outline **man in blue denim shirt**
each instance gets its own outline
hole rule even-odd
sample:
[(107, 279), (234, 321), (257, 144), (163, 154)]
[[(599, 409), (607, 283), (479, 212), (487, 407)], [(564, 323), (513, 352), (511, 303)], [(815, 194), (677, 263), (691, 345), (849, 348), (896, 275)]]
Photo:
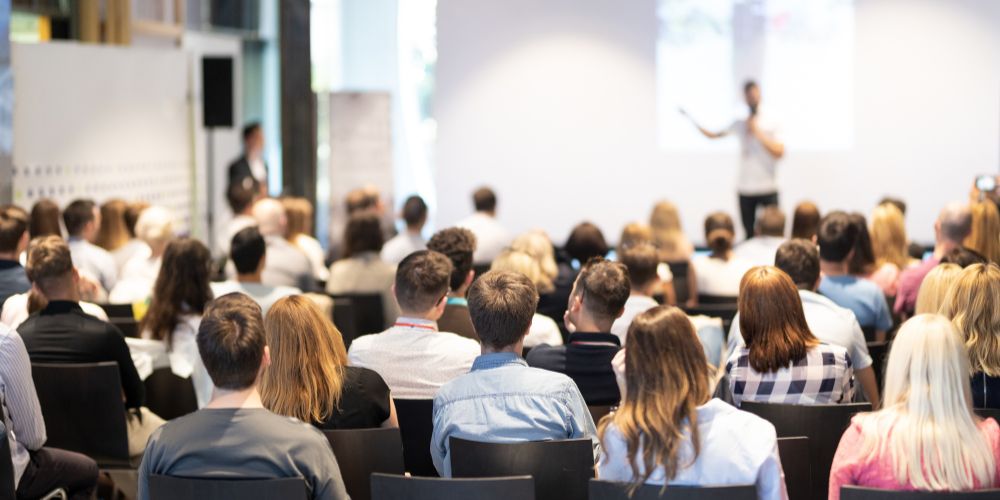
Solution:
[(431, 454), (436, 468), (443, 477), (451, 477), (449, 437), (490, 442), (511, 442), (591, 438), (594, 444), (595, 460), (600, 449), (593, 420), (576, 384), (567, 375), (529, 367), (520, 356), (538, 301), (538, 294), (532, 282), (521, 274), (503, 271), (490, 271), (473, 284), (468, 297), (471, 318), (481, 342), (482, 354), (474, 362), (471, 372), (444, 385), (435, 396), (433, 414), (434, 430), (431, 441)]

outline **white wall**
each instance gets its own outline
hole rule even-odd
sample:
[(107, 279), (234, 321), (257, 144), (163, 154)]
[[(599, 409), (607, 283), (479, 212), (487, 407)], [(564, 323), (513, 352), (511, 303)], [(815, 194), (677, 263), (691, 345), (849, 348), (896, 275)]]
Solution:
[[(597, 223), (613, 241), (625, 222), (645, 218), (654, 202), (665, 197), (679, 203), (689, 235), (699, 242), (702, 217), (714, 209), (725, 209), (736, 217), (735, 174), (738, 153), (722, 146), (710, 152), (666, 153), (657, 147), (655, 42), (657, 38), (655, 0), (440, 0), (438, 12), (439, 59), (434, 114), (438, 122), (436, 161), (439, 225), (453, 223), (471, 210), (470, 192), (478, 185), (489, 184), (498, 190), (501, 221), (517, 231), (540, 226), (561, 242), (572, 225), (585, 218)], [(857, 0), (855, 27), (854, 149), (846, 152), (799, 152), (790, 143), (778, 177), (786, 210), (802, 199), (813, 199), (823, 209), (844, 208), (868, 213), (879, 197), (892, 193), (909, 201), (908, 226), (914, 240), (932, 240), (932, 220), (944, 202), (965, 197), (976, 173), (997, 171), (1000, 159), (1000, 3), (991, 0)]]

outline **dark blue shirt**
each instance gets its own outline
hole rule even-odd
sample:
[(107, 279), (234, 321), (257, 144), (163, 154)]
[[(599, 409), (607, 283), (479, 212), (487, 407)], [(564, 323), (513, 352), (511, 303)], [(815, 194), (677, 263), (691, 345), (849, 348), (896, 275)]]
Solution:
[(530, 366), (566, 374), (577, 384), (587, 404), (592, 406), (609, 405), (617, 405), (620, 401), (620, 394), (611, 361), (621, 348), (619, 338), (611, 333), (577, 333), (570, 334), (567, 345), (561, 346), (540, 345), (530, 350), (526, 360)]

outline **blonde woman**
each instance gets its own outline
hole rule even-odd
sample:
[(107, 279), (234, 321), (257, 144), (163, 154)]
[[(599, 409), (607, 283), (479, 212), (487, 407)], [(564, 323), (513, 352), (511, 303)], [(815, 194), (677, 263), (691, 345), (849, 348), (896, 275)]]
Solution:
[(293, 295), (280, 300), (271, 307), (265, 319), (265, 331), (272, 364), (264, 371), (260, 389), (263, 405), (275, 413), (296, 418), (322, 429), (348, 429), (386, 427), (398, 427), (395, 410), (388, 387), (378, 373), (365, 368), (347, 366), (347, 354), (340, 332), (319, 310), (315, 304), (302, 295)]
[(770, 423), (711, 397), (709, 364), (690, 321), (680, 309), (667, 306), (659, 306), (636, 316), (629, 329), (626, 343), (613, 362), (622, 398), (620, 409), (600, 421), (598, 432), (604, 452), (598, 465), (599, 477), (604, 480), (628, 482), (635, 487), (643, 483), (695, 486), (703, 485), (756, 484), (758, 499), (778, 500), (787, 498), (777, 447), (776, 430)]
[(672, 283), (670, 287), (674, 293), (668, 302), (676, 304), (678, 296), (688, 306), (696, 306), (699, 290), (695, 270), (691, 260), (694, 252), (694, 247), (683, 232), (677, 207), (669, 201), (661, 201), (655, 205), (651, 214), (649, 225), (652, 231), (653, 243), (660, 252), (660, 260), (668, 265), (672, 275), (686, 277), (686, 289), (677, 290)]
[(950, 287), (957, 281), (963, 269), (956, 264), (950, 263), (936, 265), (927, 275), (919, 287), (915, 310), (915, 314), (936, 314), (940, 313)]
[(522, 234), (515, 238), (511, 245), (511, 249), (528, 254), (538, 262), (541, 275), (537, 281), (533, 280), (540, 295), (552, 293), (555, 289), (554, 283), (558, 275), (558, 267), (555, 259), (554, 248), (550, 240), (543, 230), (533, 230)]
[(970, 234), (964, 241), (965, 246), (980, 253), (990, 262), (1000, 265), (1000, 211), (994, 203), (988, 200), (973, 202), (970, 206), (972, 217), (972, 229)]
[(548, 277), (553, 285), (551, 289), (546, 288), (545, 283), (541, 282), (537, 283), (539, 298), (537, 312), (559, 323), (565, 314), (570, 293), (572, 289), (576, 274), (572, 267), (567, 263), (560, 265), (556, 260), (555, 248), (549, 236), (542, 230), (533, 230), (518, 236), (513, 242), (510, 248), (532, 255), (538, 261), (544, 275)]
[(1000, 408), (1000, 267), (994, 264), (973, 264), (963, 270), (949, 290), (941, 313), (952, 320), (955, 328), (964, 340), (971, 367), (972, 398), (976, 407), (993, 408)]
[[(538, 288), (540, 283), (544, 283), (547, 279), (537, 262), (530, 254), (513, 250), (505, 250), (492, 262), (490, 270), (511, 271), (524, 275)], [(564, 343), (557, 323), (549, 317), (535, 312), (528, 333), (524, 340), (524, 348), (530, 348), (543, 344), (558, 346)]]
[(896, 490), (960, 491), (992, 488), (1000, 483), (997, 459), (1000, 454), (1000, 428), (994, 419), (981, 420), (973, 412), (968, 380), (969, 364), (961, 338), (947, 318), (937, 315), (919, 315), (904, 323), (896, 336), (888, 359), (882, 410), (856, 416), (842, 437), (832, 465), (828, 499), (839, 500), (841, 485), (853, 485)]
[(144, 251), (136, 252), (122, 268), (115, 286), (109, 293), (109, 303), (132, 303), (145, 301), (153, 291), (153, 286), (159, 274), (164, 254), (168, 245), (174, 237), (174, 217), (168, 208), (157, 206), (144, 209), (135, 225), (137, 237), (145, 247)]
[(892, 297), (896, 295), (901, 271), (909, 266), (910, 262), (907, 250), (908, 245), (903, 215), (898, 208), (890, 204), (881, 204), (873, 211), (870, 229), (870, 235), (875, 261), (875, 269), (867, 278), (875, 282), (888, 296)]
[(312, 234), (314, 212), (312, 204), (304, 198), (294, 197), (283, 197), (281, 201), (286, 213), (287, 221), (286, 240), (301, 250), (309, 259), (315, 279), (319, 281), (326, 281), (329, 277), (329, 270), (325, 264), (325, 253), (320, 243)]

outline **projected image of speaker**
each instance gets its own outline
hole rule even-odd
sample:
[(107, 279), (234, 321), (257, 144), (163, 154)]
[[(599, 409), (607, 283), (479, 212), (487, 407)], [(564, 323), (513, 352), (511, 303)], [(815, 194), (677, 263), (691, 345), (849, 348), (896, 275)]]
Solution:
[(202, 92), (203, 124), (205, 128), (224, 127), (230, 127), (234, 126), (233, 107), (233, 57), (202, 57)]

